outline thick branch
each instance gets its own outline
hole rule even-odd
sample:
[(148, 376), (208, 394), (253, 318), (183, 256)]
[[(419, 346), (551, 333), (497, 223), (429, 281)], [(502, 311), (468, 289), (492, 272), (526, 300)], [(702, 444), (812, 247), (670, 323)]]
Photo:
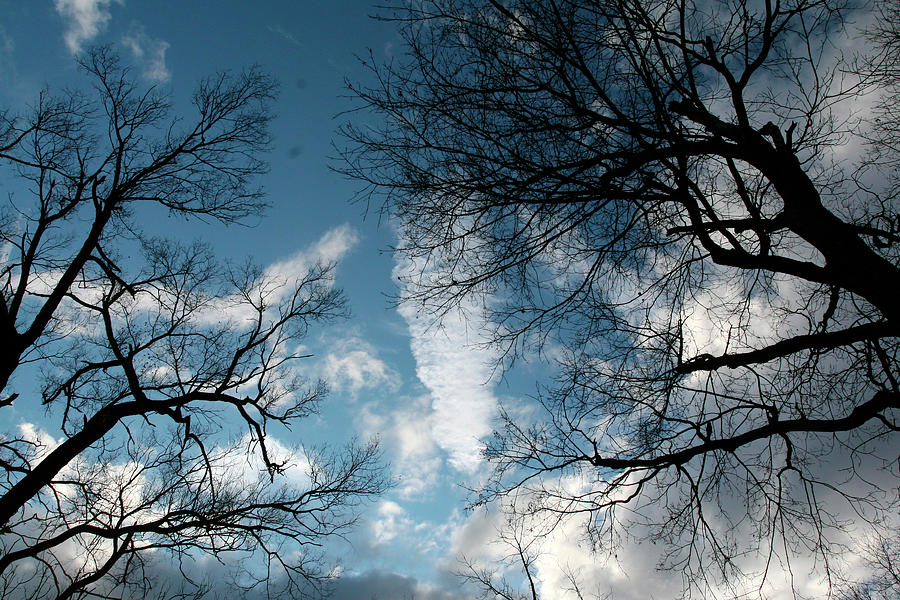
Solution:
[(108, 433), (118, 422), (129, 416), (156, 413), (164, 414), (172, 408), (199, 400), (225, 400), (238, 405), (246, 402), (236, 398), (220, 394), (193, 392), (184, 396), (166, 400), (148, 401), (133, 401), (110, 405), (103, 408), (86, 421), (82, 429), (57, 446), (26, 475), (8, 490), (0, 499), (0, 526), (4, 525), (32, 498), (45, 486), (52, 482), (53, 478), (77, 456)]
[(713, 371), (720, 368), (738, 368), (752, 364), (758, 364), (806, 350), (823, 351), (863, 341), (900, 335), (900, 328), (888, 322), (879, 321), (832, 332), (824, 332), (806, 335), (800, 335), (783, 340), (763, 348), (746, 352), (714, 356), (707, 354), (702, 354), (680, 364), (675, 370), (678, 374), (687, 374), (698, 371)]
[(878, 392), (868, 401), (858, 406), (846, 417), (835, 419), (809, 419), (803, 418), (771, 422), (765, 425), (731, 437), (719, 439), (710, 439), (699, 445), (690, 447), (677, 452), (662, 455), (652, 458), (616, 458), (597, 455), (580, 459), (587, 460), (594, 466), (620, 470), (625, 469), (644, 469), (665, 468), (684, 464), (696, 457), (718, 451), (733, 452), (743, 446), (759, 440), (801, 432), (816, 433), (833, 433), (855, 429), (871, 419), (876, 418), (886, 409), (900, 409), (900, 393), (882, 390)]

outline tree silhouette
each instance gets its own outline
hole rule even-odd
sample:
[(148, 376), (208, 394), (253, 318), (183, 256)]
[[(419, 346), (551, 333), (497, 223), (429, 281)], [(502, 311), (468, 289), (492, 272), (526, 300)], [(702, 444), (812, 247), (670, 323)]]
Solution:
[(896, 534), (893, 539), (880, 539), (870, 542), (867, 551), (871, 559), (868, 576), (861, 581), (854, 581), (840, 587), (836, 596), (840, 600), (886, 600), (896, 596), (900, 589), (900, 550)]
[[(268, 145), (269, 107), (276, 84), (259, 70), (220, 74), (203, 81), (193, 96), (194, 117), (172, 118), (168, 97), (155, 88), (141, 89), (109, 49), (100, 48), (79, 62), (94, 86), (92, 92), (42, 93), (27, 115), (3, 114), (0, 124), (0, 156), (13, 190), (2, 212), (2, 269), (0, 273), (0, 383), (7, 430), (0, 438), (0, 596), (6, 598), (185, 597), (213, 590), (219, 582), (205, 581), (190, 564), (207, 558), (236, 567), (235, 583), (246, 588), (265, 585), (270, 593), (314, 594), (330, 576), (319, 550), (325, 538), (351, 525), (354, 505), (385, 488), (375, 444), (352, 444), (345, 449), (285, 448), (266, 435), (270, 426), (289, 426), (315, 410), (326, 388), (296, 375), (297, 347), (311, 325), (345, 316), (345, 299), (333, 285), (331, 265), (308, 265), (294, 273), (217, 263), (207, 246), (161, 239), (142, 233), (141, 222), (156, 205), (177, 219), (197, 218), (232, 223), (260, 213), (264, 200), (253, 179), (267, 168), (259, 157)], [(43, 407), (59, 429), (43, 432), (13, 423), (12, 403)], [(31, 397), (29, 379), (40, 373), (40, 398)], [(242, 560), (254, 561), (254, 568), (239, 569)]]
[(406, 54), (385, 66), (372, 65), (377, 85), (352, 89), (382, 125), (348, 126), (344, 171), (364, 182), (363, 198), (376, 194), (400, 225), (399, 251), (421, 269), (404, 284), (404, 297), (441, 316), (465, 298), (482, 298), (505, 363), (540, 356), (557, 364), (555, 384), (540, 388), (541, 417), (518, 417), (506, 410), (485, 452), (496, 469), (475, 504), (518, 497), (530, 500), (505, 504), (520, 515), (590, 515), (588, 530), (598, 548), (610, 552), (627, 536), (667, 543), (660, 567), (683, 571), (685, 587), (711, 591), (722, 585), (763, 585), (776, 568), (788, 573), (796, 557), (813, 557), (824, 578), (849, 543), (843, 526), (889, 530), (896, 512), (899, 300), (896, 123), (896, 33), (865, 42), (853, 19), (870, 19), (872, 7), (820, 0), (737, 2), (598, 0), (501, 1), (431, 0), (386, 17), (400, 23)]

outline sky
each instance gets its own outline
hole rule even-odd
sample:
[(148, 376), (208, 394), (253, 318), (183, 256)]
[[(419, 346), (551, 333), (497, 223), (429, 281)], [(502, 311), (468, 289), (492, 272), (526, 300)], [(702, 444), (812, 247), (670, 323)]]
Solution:
[[(177, 103), (187, 101), (196, 82), (210, 73), (257, 64), (280, 81), (269, 173), (262, 178), (270, 208), (247, 226), (159, 221), (146, 223), (147, 228), (208, 241), (222, 258), (252, 257), (267, 268), (284, 269), (321, 259), (338, 261), (336, 283), (347, 292), (352, 318), (315, 330), (305, 343), (313, 355), (306, 367), (308, 375), (327, 379), (331, 392), (320, 416), (277, 441), (285, 445), (344, 442), (354, 437), (379, 436), (397, 485), (364, 508), (358, 526), (345, 541), (337, 541), (328, 549), (342, 564), (343, 577), (336, 590), (337, 600), (411, 598), (434, 600), (469, 597), (453, 574), (460, 555), (500, 558), (503, 550), (491, 544), (502, 522), (496, 511), (466, 511), (467, 486), (476, 486), (488, 473), (478, 441), (489, 434), (500, 403), (515, 406), (532, 391), (541, 366), (526, 364), (501, 379), (491, 367), (496, 357), (484, 347), (477, 306), (468, 306), (466, 314), (450, 314), (439, 330), (412, 305), (393, 305), (397, 278), (414, 267), (389, 253), (397, 232), (375, 207), (351, 202), (359, 185), (332, 170), (341, 141), (335, 130), (345, 119), (366, 117), (344, 113), (355, 106), (347, 89), (347, 81), (365, 82), (369, 76), (359, 57), (387, 63), (402, 47), (394, 25), (370, 18), (378, 12), (375, 3), (362, 1), (242, 0), (155, 2), (129, 0), (0, 0), (0, 104), (13, 107), (26, 105), (43, 89), (77, 85), (80, 78), (71, 55), (97, 44), (112, 44), (143, 83), (172, 90)], [(623, 544), (616, 561), (596, 563), (580, 541), (579, 521), (574, 519), (542, 539), (543, 552), (536, 564), (543, 596), (549, 600), (565, 597), (569, 573), (576, 573), (616, 591), (615, 598), (669, 598), (682, 586), (678, 574), (655, 572), (654, 565), (663, 557), (660, 548)], [(24, 407), (16, 415), (23, 425), (41, 418)]]

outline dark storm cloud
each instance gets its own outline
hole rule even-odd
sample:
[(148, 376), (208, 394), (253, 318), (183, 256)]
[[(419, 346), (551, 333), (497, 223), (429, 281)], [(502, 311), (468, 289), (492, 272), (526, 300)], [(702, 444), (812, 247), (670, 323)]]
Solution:
[(369, 571), (358, 575), (345, 575), (336, 584), (332, 600), (461, 600), (466, 597), (461, 591), (451, 591), (421, 586), (415, 578), (379, 571)]

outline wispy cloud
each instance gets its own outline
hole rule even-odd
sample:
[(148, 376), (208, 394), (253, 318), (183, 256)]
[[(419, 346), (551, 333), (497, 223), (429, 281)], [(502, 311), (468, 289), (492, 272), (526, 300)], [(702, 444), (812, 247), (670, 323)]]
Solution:
[(360, 426), (362, 438), (377, 435), (382, 439), (389, 453), (393, 471), (398, 480), (397, 495), (404, 500), (414, 499), (421, 500), (428, 497), (437, 489), (439, 473), (442, 466), (441, 452), (435, 442), (432, 432), (434, 417), (429, 396), (424, 395), (417, 398), (402, 399), (393, 410), (387, 410), (382, 402), (369, 403), (360, 410)]
[(121, 38), (122, 45), (129, 49), (134, 60), (141, 65), (143, 77), (155, 82), (166, 82), (171, 78), (171, 74), (166, 65), (166, 53), (170, 44), (164, 40), (149, 37), (143, 26), (133, 22), (128, 33)]
[(303, 42), (298, 39), (294, 34), (288, 31), (281, 26), (277, 24), (273, 26), (271, 25), (267, 27), (269, 31), (276, 34), (287, 41), (296, 46), (301, 48), (304, 47)]
[[(316, 242), (279, 261), (274, 262), (264, 269), (257, 283), (257, 289), (253, 296), (264, 298), (268, 307), (275, 307), (296, 289), (293, 284), (302, 280), (318, 265), (335, 265), (355, 246), (359, 239), (358, 232), (348, 224), (343, 224), (328, 231)], [(216, 323), (231, 321), (237, 325), (252, 323), (257, 316), (256, 310), (246, 302), (241, 293), (223, 297), (209, 305), (197, 315), (198, 321), (204, 323)], [(333, 283), (334, 272), (330, 272), (328, 281), (322, 282), (329, 285)]]
[[(18, 80), (15, 64), (13, 57), (15, 46), (13, 39), (8, 35), (2, 25), (0, 25), (0, 82), (3, 82), (4, 87), (8, 87)], [(0, 258), (4, 258), (5, 250), (0, 250)]]
[[(416, 364), (416, 372), (419, 379), (431, 392), (433, 415), (431, 429), (436, 443), (449, 454), (449, 462), (457, 470), (470, 475), (475, 473), (482, 464), (481, 440), (491, 433), (491, 421), (496, 413), (497, 401), (489, 383), (495, 358), (492, 352), (484, 348), (488, 323), (482, 309), (474, 303), (465, 303), (457, 310), (447, 314), (438, 327), (427, 314), (419, 312), (412, 303), (404, 303), (397, 309), (408, 325), (411, 338), (410, 345)], [(418, 267), (407, 260), (397, 264), (393, 273), (405, 280), (417, 273)]]
[(338, 340), (330, 344), (330, 350), (324, 359), (322, 370), (325, 378), (331, 388), (341, 391), (348, 391), (355, 396), (363, 389), (377, 388), (394, 392), (400, 386), (400, 376), (378, 357), (376, 349), (369, 343), (357, 336), (350, 336)]
[(323, 262), (337, 262), (359, 242), (359, 235), (356, 229), (347, 223), (345, 223), (326, 232), (310, 249), (311, 253), (315, 255), (317, 259)]
[(367, 520), (366, 527), (368, 535), (365, 542), (374, 553), (395, 552), (399, 549), (414, 551), (419, 558), (429, 557), (425, 560), (440, 562), (442, 551), (448, 544), (453, 527), (458, 519), (458, 513), (454, 511), (449, 522), (443, 523), (418, 519), (402, 504), (389, 499), (380, 501)]
[(64, 34), (64, 40), (69, 50), (74, 53), (79, 53), (82, 48), (82, 44), (91, 40), (101, 33), (106, 27), (111, 17), (109, 9), (111, 3), (124, 4), (124, 0), (55, 0), (54, 5), (57, 12), (66, 22), (66, 30)]
[(372, 521), (373, 534), (372, 541), (375, 544), (383, 544), (389, 542), (405, 531), (410, 529), (414, 526), (412, 520), (407, 514), (404, 508), (395, 502), (388, 500), (384, 500), (379, 505), (376, 511), (376, 516)]

